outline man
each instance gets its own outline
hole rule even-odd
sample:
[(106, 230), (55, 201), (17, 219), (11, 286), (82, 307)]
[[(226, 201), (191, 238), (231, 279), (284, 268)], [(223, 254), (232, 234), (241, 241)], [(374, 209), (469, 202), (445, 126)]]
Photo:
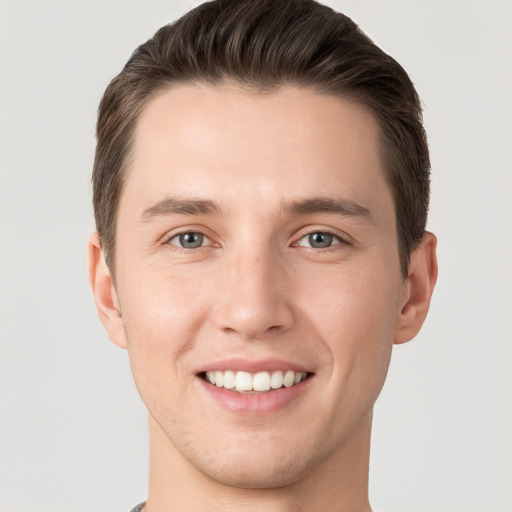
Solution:
[(97, 231), (89, 240), (91, 283), (101, 321), (113, 342), (128, 351), (135, 382), (149, 413), (150, 471), (147, 503), (135, 508), (147, 512), (217, 510), (369, 511), (368, 468), (373, 405), (385, 380), (393, 343), (404, 343), (416, 335), (425, 319), (437, 274), (434, 235), (425, 231), (429, 192), (429, 160), (418, 95), (403, 68), (373, 44), (349, 18), (310, 0), (220, 0), (199, 6), (140, 46), (106, 90), (99, 112), (93, 187)]

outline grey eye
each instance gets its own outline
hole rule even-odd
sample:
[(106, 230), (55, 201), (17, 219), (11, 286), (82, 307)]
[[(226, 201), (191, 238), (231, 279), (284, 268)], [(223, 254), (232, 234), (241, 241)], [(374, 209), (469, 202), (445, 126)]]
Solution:
[(315, 248), (316, 249), (322, 249), (330, 247), (338, 244), (342, 242), (338, 237), (327, 232), (317, 231), (304, 236), (298, 243), (299, 246)]
[(325, 248), (331, 246), (334, 238), (331, 234), (327, 233), (319, 232), (315, 232), (317, 233), (312, 233), (308, 235), (308, 241), (310, 246), (314, 248)]
[(185, 232), (187, 233), (182, 233), (175, 236), (168, 242), (174, 245), (188, 249), (194, 249), (203, 246), (206, 238), (202, 233), (196, 232)]

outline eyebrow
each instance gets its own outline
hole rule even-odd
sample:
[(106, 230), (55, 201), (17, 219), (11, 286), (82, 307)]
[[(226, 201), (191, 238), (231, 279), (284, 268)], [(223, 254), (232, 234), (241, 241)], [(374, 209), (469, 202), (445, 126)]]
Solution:
[(369, 209), (355, 201), (339, 197), (316, 197), (303, 200), (299, 200), (288, 202), (283, 204), (283, 209), (292, 213), (302, 215), (321, 213), (325, 213), (353, 217), (360, 217), (372, 219), (372, 215)]
[[(334, 214), (344, 216), (370, 218), (371, 220), (372, 215), (370, 210), (355, 201), (344, 198), (336, 197), (316, 197), (300, 200), (295, 200), (282, 203), (282, 207), (283, 211), (299, 215), (305, 215), (319, 213), (323, 213)], [(186, 199), (177, 197), (169, 197), (142, 211), (141, 218), (141, 222), (147, 222), (156, 217), (167, 216), (175, 214), (198, 215), (219, 214), (221, 211), (220, 207), (213, 201), (199, 198), (190, 198)]]
[(219, 207), (214, 202), (209, 200), (192, 198), (186, 199), (175, 197), (169, 197), (142, 211), (141, 220), (143, 222), (150, 221), (152, 218), (177, 214), (195, 215), (220, 213)]

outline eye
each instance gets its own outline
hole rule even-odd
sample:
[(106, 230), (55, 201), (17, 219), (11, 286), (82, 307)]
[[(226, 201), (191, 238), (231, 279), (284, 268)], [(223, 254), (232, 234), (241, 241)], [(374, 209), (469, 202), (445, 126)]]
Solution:
[(192, 232), (187, 232), (178, 234), (172, 237), (168, 242), (169, 244), (174, 245), (181, 248), (188, 249), (195, 249), (207, 245), (209, 239), (203, 234), (199, 232), (194, 232), (190, 231)]
[(317, 231), (306, 235), (299, 240), (297, 244), (298, 246), (309, 247), (317, 249), (321, 249), (328, 248), (334, 245), (342, 243), (342, 240), (337, 236), (327, 232)]

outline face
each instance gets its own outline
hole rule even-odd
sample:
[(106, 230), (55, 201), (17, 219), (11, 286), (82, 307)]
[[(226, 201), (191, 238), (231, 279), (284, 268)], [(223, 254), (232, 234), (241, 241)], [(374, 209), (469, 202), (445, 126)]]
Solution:
[(176, 454), (201, 473), (231, 486), (274, 487), (294, 482), (342, 452), (353, 435), (371, 420), (371, 410), (385, 379), (398, 318), (404, 305), (406, 281), (401, 278), (393, 202), (379, 154), (378, 127), (372, 114), (362, 106), (310, 90), (287, 87), (267, 95), (226, 86), (213, 87), (181, 86), (153, 98), (140, 116), (134, 140), (134, 149), (118, 210), (116, 253), (117, 300), (124, 332), (111, 337), (120, 345), (127, 347), (137, 388), (149, 411), (152, 428), (160, 432), (160, 448)]

